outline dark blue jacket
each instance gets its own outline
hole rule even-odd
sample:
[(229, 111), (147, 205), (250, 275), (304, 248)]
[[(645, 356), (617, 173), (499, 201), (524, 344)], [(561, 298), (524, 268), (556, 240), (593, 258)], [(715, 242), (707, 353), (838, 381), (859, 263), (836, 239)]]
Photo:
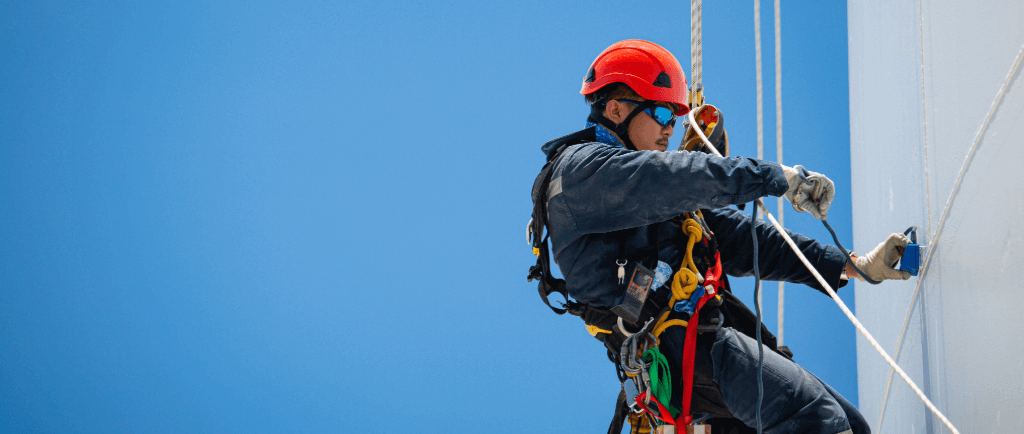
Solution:
[[(548, 190), (548, 223), (553, 256), (563, 275), (570, 295), (578, 301), (596, 307), (610, 308), (621, 300), (625, 287), (618, 285), (616, 259), (619, 253), (619, 240), (608, 233), (631, 228), (640, 228), (627, 234), (628, 280), (637, 254), (651, 245), (647, 226), (668, 220), (683, 213), (701, 210), (718, 243), (724, 271), (733, 276), (753, 276), (751, 217), (727, 206), (745, 203), (764, 196), (781, 196), (789, 187), (780, 164), (741, 157), (722, 158), (700, 152), (670, 152), (634, 151), (599, 142), (569, 146), (555, 161)], [(770, 223), (760, 219), (757, 223), (760, 276), (766, 280), (779, 280), (804, 284), (822, 290)], [(837, 247), (822, 244), (801, 235), (789, 232), (802, 251), (833, 288), (838, 288), (846, 257)], [(659, 224), (659, 259), (677, 270), (682, 258), (681, 229), (675, 224)], [(555, 150), (552, 141), (541, 148), (550, 157)]]

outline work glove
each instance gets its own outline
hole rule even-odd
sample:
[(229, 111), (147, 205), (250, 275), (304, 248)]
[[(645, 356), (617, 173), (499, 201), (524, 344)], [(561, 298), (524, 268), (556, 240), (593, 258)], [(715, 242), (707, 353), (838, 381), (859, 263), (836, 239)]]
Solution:
[[(907, 245), (910, 241), (906, 235), (898, 233), (893, 233), (886, 240), (864, 256), (854, 258), (854, 264), (868, 277), (875, 281), (899, 279), (906, 280), (912, 276), (909, 271), (896, 270), (892, 267), (901, 257)], [(863, 276), (856, 276), (859, 280), (864, 281)]]
[(798, 165), (794, 167), (782, 166), (789, 188), (784, 196), (790, 201), (797, 212), (809, 212), (816, 218), (824, 220), (827, 218), (827, 212), (834, 197), (835, 191), (833, 182), (825, 176), (815, 172), (811, 172)]

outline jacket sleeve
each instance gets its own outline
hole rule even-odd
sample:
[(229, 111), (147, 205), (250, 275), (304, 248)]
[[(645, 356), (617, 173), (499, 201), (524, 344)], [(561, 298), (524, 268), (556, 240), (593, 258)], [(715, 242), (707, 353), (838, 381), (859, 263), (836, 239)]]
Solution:
[(679, 214), (705, 208), (716, 208), (748, 202), (767, 195), (778, 196), (784, 194), (788, 186), (780, 165), (776, 163), (740, 157), (724, 158), (697, 152), (670, 152), (632, 151), (599, 143), (571, 147), (561, 158), (552, 181), (560, 189), (562, 197), (549, 196), (549, 200), (562, 200), (572, 216), (578, 231), (582, 233), (604, 233), (622, 229), (644, 226), (667, 220)]
[[(753, 275), (753, 244), (751, 232), (751, 217), (731, 208), (701, 211), (717, 240), (724, 271), (730, 275), (744, 277)], [(806, 285), (825, 293), (824, 289), (806, 268), (782, 237), (768, 221), (759, 219), (756, 223), (756, 230), (758, 241), (758, 266), (762, 280), (791, 282)], [(838, 247), (826, 245), (802, 235), (786, 230), (789, 235), (809, 261), (835, 290), (848, 282), (839, 278), (847, 261), (846, 257)]]

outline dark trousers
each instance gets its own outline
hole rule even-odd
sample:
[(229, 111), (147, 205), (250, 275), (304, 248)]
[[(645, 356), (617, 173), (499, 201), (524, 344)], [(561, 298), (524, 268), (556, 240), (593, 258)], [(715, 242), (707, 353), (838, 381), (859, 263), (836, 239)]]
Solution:
[[(857, 409), (837, 392), (815, 376), (791, 360), (765, 347), (762, 379), (764, 387), (764, 397), (761, 408), (762, 433), (869, 434), (870, 430), (866, 421)], [(718, 418), (735, 418), (750, 427), (756, 427), (755, 412), (758, 394), (757, 377), (758, 352), (755, 340), (731, 328), (725, 327), (716, 332), (699, 335), (696, 352), (692, 411)], [(662, 334), (660, 348), (667, 358), (672, 373), (673, 385), (672, 405), (678, 408), (682, 391), (681, 376), (681, 360), (685, 329), (681, 327), (671, 327)]]

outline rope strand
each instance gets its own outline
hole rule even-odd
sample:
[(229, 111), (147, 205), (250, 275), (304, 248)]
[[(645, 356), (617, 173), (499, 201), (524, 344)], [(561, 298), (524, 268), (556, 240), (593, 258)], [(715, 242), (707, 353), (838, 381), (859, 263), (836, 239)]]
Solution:
[[(782, 83), (781, 60), (781, 32), (780, 9), (780, 0), (775, 0), (774, 3), (775, 53), (775, 75), (776, 117), (777, 161), (781, 166), (783, 162), (782, 121)], [(781, 281), (778, 284), (778, 313), (777, 342), (779, 346), (784, 345), (784, 288), (785, 282)], [(780, 225), (784, 224), (783, 215), (783, 197), (778, 197), (778, 218)]]
[(756, 74), (756, 90), (757, 112), (757, 158), (763, 161), (763, 108), (762, 75), (761, 33), (760, 26), (760, 0), (754, 0), (755, 34), (755, 52)]
[(691, 67), (692, 85), (691, 89), (699, 89), (698, 85), (702, 85), (702, 27), (701, 8), (702, 10), (701, 0), (691, 0)]

